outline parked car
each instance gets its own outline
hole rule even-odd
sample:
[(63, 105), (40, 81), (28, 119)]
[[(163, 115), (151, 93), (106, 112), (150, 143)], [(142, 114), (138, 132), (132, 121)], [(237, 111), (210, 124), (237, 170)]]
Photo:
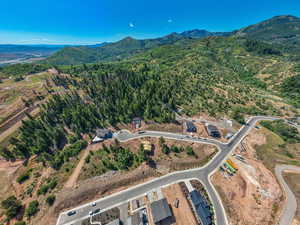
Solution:
[(139, 131), (138, 134), (142, 134), (146, 132), (144, 131)]
[(95, 214), (100, 212), (100, 208), (99, 208), (95, 210), (94, 209), (93, 214)]
[(77, 212), (73, 210), (71, 211), (70, 211), (66, 214), (69, 216), (75, 215), (76, 213)]
[(90, 205), (93, 207), (97, 206), (96, 205), (96, 202), (94, 202)]
[(90, 211), (89, 214), (91, 216), (94, 214), (93, 211)]

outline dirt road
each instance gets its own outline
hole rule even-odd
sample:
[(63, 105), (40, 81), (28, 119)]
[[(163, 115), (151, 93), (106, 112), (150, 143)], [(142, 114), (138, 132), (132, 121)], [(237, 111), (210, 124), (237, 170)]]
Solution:
[(89, 147), (85, 149), (83, 154), (79, 162), (71, 175), (66, 183), (65, 182), (64, 188), (73, 188), (75, 185), (80, 174), (81, 170), (84, 165), (85, 161), (85, 158), (88, 156), (90, 149)]
[(297, 207), (297, 201), (294, 194), (290, 189), (286, 182), (284, 180), (282, 176), (282, 172), (285, 171), (300, 173), (300, 167), (293, 166), (289, 165), (277, 165), (275, 169), (275, 173), (286, 194), (286, 203), (284, 207), (281, 219), (279, 225), (291, 225), (295, 216)]

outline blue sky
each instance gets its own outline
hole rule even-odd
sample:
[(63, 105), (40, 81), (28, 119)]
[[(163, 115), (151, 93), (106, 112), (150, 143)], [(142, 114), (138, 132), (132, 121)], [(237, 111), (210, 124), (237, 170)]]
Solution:
[(183, 0), (74, 0), (2, 0), (0, 6), (1, 11), (0, 16), (0, 44), (6, 43), (29, 44), (87, 44), (100, 43), (106, 41), (115, 41), (127, 36), (131, 36), (137, 38), (151, 38), (161, 36), (173, 32), (180, 32), (191, 29), (206, 29), (212, 31), (229, 31), (253, 24), (277, 15), (290, 14), (300, 17), (300, 0)]

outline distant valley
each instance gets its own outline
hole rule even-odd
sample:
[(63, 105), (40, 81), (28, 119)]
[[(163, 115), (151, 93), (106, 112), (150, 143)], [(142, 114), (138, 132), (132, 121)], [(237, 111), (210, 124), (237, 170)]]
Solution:
[(0, 45), (0, 65), (20, 63), (27, 62), (32, 62), (32, 61), (44, 59), (65, 46), (63, 45)]

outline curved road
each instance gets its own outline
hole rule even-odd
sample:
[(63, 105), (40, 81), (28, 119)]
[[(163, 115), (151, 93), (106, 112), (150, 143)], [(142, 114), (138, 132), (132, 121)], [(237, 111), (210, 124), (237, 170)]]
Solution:
[(296, 212), (297, 206), (297, 202), (295, 196), (287, 184), (284, 180), (281, 173), (287, 170), (295, 172), (300, 173), (300, 167), (293, 166), (289, 165), (277, 165), (275, 168), (275, 174), (279, 181), (286, 194), (286, 201), (279, 224), (280, 225), (291, 225), (293, 221)]
[[(205, 187), (211, 199), (215, 212), (217, 225), (228, 225), (228, 223), (224, 208), (218, 194), (210, 181), (210, 177), (219, 167), (224, 161), (234, 150), (255, 125), (259, 120), (275, 120), (279, 118), (261, 116), (254, 117), (251, 117), (248, 121), (226, 144), (213, 139), (197, 138), (185, 135), (163, 132), (146, 131), (143, 133), (137, 133), (133, 134), (126, 131), (121, 131), (114, 136), (120, 141), (123, 142), (134, 139), (145, 137), (162, 137), (169, 139), (174, 139), (184, 141), (211, 144), (218, 147), (219, 151), (209, 163), (200, 168), (193, 169), (175, 172), (169, 174), (125, 190), (95, 201), (98, 207), (103, 209), (112, 207), (146, 193), (154, 189), (173, 183), (179, 182), (180, 180), (191, 179), (199, 179)], [(82, 220), (89, 217), (88, 214), (94, 208), (89, 204), (84, 204), (72, 210), (76, 210), (76, 214), (72, 216), (68, 216), (66, 212), (61, 213), (57, 221), (57, 225), (80, 225)]]

